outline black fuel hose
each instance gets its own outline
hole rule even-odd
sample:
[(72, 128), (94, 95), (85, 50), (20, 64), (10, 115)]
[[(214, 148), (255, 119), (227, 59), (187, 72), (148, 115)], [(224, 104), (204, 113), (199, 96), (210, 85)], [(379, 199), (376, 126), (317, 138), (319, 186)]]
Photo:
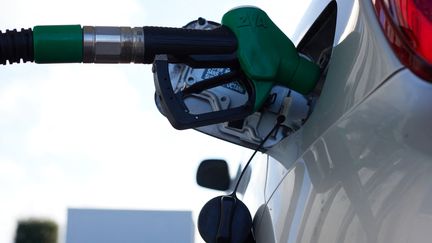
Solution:
[(0, 64), (6, 65), (9, 60), (9, 64), (18, 63), (22, 60), (24, 62), (33, 62), (34, 60), (33, 35), (33, 31), (30, 29), (21, 29), (21, 31), (13, 30), (6, 30), (3, 34), (0, 30)]
[(74, 63), (78, 62), (93, 63), (153, 63), (154, 57), (159, 54), (166, 54), (179, 58), (183, 58), (193, 55), (207, 56), (233, 54), (237, 48), (237, 39), (231, 30), (223, 26), (210, 30), (158, 27), (98, 27), (74, 25), (65, 25), (63, 26), (37, 26), (33, 29), (9, 30), (0, 33), (0, 63), (4, 65), (21, 62), (52, 63)]

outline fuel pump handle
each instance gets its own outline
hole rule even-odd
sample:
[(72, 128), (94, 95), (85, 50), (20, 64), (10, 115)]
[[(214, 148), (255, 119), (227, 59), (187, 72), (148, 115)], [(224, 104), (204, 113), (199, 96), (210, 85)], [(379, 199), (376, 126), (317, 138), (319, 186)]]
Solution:
[[(282, 85), (303, 94), (310, 92), (314, 87), (320, 73), (319, 67), (298, 54), (294, 45), (271, 20), (263, 10), (253, 7), (241, 7), (227, 12), (222, 19), (222, 25), (211, 30), (205, 30), (178, 28), (152, 27), (98, 27), (73, 25), (63, 26), (36, 26), (33, 31), (29, 29), (19, 32), (15, 30), (0, 34), (0, 63), (4, 64), (23, 61), (34, 61), (38, 63), (64, 63), (73, 62), (96, 63), (154, 63), (159, 66), (169, 63), (182, 63), (195, 67), (222, 67), (234, 69), (240, 74), (235, 77), (249, 93), (249, 100), (240, 114), (237, 110), (225, 113), (218, 112), (217, 119), (213, 119), (211, 114), (203, 121), (196, 123), (186, 122), (180, 129), (212, 124), (244, 117), (261, 108), (268, 97), (273, 86)], [(206, 88), (210, 88), (220, 84), (221, 79), (213, 78), (193, 90), (199, 92)], [(178, 113), (178, 105), (165, 104), (166, 112)], [(181, 93), (170, 97), (181, 103), (183, 97)], [(168, 99), (163, 94), (174, 92), (159, 92), (162, 104)], [(156, 82), (168, 82), (166, 73)], [(167, 67), (160, 67), (155, 69), (169, 72)], [(180, 117), (174, 115), (170, 119), (171, 123)], [(155, 85), (161, 87), (170, 88), (169, 84)], [(159, 55), (165, 55), (159, 58), (156, 64), (155, 59)], [(193, 120), (201, 120), (196, 115)], [(182, 112), (188, 112), (186, 108)]]

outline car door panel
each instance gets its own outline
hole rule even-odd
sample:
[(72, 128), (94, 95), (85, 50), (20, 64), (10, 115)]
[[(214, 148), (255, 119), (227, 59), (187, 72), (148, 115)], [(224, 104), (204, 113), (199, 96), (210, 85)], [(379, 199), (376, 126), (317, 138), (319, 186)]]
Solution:
[[(267, 205), (273, 229), (272, 236), (276, 242), (427, 242), (430, 236), (428, 228), (432, 227), (432, 217), (430, 177), (432, 176), (432, 158), (431, 129), (423, 130), (431, 124), (432, 116), (429, 107), (432, 101), (432, 85), (416, 78), (410, 71), (404, 70), (399, 72), (386, 82), (383, 86), (327, 130), (292, 166), (268, 201)], [(290, 207), (301, 216), (296, 216), (289, 213)], [(305, 168), (304, 173), (294, 173), (301, 167)], [(294, 190), (301, 180), (303, 185)], [(306, 195), (304, 200), (300, 200), (302, 194)], [(266, 229), (267, 235), (270, 230)]]

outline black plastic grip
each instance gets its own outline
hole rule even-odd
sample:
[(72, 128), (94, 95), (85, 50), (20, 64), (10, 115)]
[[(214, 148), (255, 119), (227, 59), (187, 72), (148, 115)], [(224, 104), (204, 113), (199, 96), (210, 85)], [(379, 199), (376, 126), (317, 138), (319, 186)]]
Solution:
[(31, 29), (23, 29), (19, 32), (16, 29), (12, 30), (8, 30), (4, 33), (0, 32), (0, 64), (6, 65), (8, 60), (10, 64), (15, 63), (19, 63), (21, 59), (25, 62), (30, 61), (30, 62), (34, 61), (33, 38), (33, 33)]
[(202, 55), (229, 54), (234, 53), (237, 48), (237, 39), (232, 31), (225, 27), (222, 26), (217, 28), (209, 30), (188, 29), (182, 28), (152, 27), (144, 27), (145, 59), (145, 63), (152, 63), (154, 59), (155, 55), (162, 54), (177, 56)]

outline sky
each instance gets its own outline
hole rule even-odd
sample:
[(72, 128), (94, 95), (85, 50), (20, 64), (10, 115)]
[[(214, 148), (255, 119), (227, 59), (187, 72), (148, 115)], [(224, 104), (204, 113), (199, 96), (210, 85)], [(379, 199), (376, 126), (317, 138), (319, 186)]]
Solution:
[[(193, 210), (195, 217), (206, 200), (221, 193), (204, 189), (196, 185), (195, 174), (200, 161), (207, 158), (222, 158), (228, 161), (233, 173), (240, 163), (250, 157), (251, 151), (192, 130), (178, 131), (171, 127), (169, 123), (157, 110), (153, 99), (154, 95), (153, 78), (149, 65), (46, 64), (40, 65), (28, 63), (0, 66), (0, 198), (0, 243), (12, 243), (17, 220), (32, 217), (51, 218), (64, 228), (67, 208), (96, 208), (162, 210)], [(0, 19), (0, 30), (27, 28), (37, 25), (70, 24), (113, 26), (164, 26), (179, 27), (199, 17), (219, 22), (223, 14), (230, 9), (242, 5), (254, 5), (263, 8), (286, 33), (293, 31), (299, 12), (291, 11), (288, 19), (284, 1), (231, 1), (227, 0), (211, 1), (142, 1), (134, 0), (112, 1), (91, 1), (79, 0), (71, 1), (49, 0), (27, 1), (21, 0), (7, 1), (1, 0), (4, 7)]]

